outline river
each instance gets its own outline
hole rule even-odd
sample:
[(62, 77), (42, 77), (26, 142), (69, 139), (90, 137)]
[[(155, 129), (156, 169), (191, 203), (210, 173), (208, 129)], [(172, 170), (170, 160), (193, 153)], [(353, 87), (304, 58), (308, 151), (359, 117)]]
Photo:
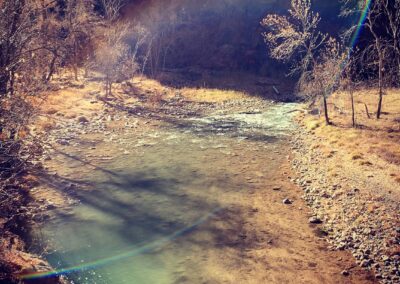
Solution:
[(53, 210), (50, 218), (35, 230), (36, 237), (46, 249), (45, 257), (56, 270), (32, 277), (33, 279), (62, 273), (73, 284), (109, 284), (132, 283), (138, 284), (161, 283), (233, 283), (246, 259), (244, 252), (266, 244), (268, 240), (265, 234), (256, 230), (250, 234), (243, 229), (251, 216), (257, 213), (253, 199), (258, 191), (264, 190), (265, 183), (279, 166), (284, 158), (280, 152), (282, 145), (286, 143), (293, 125), (291, 121), (296, 104), (276, 104), (260, 111), (219, 114), (182, 119), (173, 123), (161, 123), (143, 130), (133, 127), (121, 133), (86, 133), (75, 137), (74, 142), (57, 148), (47, 168), (57, 172), (58, 183), (48, 181), (53, 187), (75, 203), (67, 208)]

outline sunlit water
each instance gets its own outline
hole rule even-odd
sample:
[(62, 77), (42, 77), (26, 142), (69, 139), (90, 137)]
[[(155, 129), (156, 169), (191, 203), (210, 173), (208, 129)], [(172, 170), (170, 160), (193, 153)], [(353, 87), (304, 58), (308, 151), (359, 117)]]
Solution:
[[(120, 138), (123, 148), (116, 150), (114, 145), (106, 140), (97, 143), (95, 153), (111, 155), (113, 159), (102, 161), (96, 159), (96, 154), (91, 158), (85, 158), (90, 151), (87, 146), (79, 150), (75, 147), (67, 147), (64, 154), (58, 155), (54, 162), (63, 164), (60, 174), (65, 180), (76, 183), (80, 189), (73, 196), (80, 201), (70, 212), (61, 210), (37, 232), (42, 241), (49, 246), (47, 258), (54, 268), (65, 275), (73, 283), (105, 283), (109, 284), (130, 283), (142, 284), (155, 283), (178, 283), (191, 278), (185, 272), (186, 261), (203, 245), (192, 240), (191, 236), (194, 232), (202, 230), (202, 226), (222, 210), (239, 200), (246, 180), (239, 182), (231, 178), (235, 175), (235, 168), (230, 166), (226, 159), (252, 143), (265, 151), (271, 151), (276, 147), (274, 143), (286, 135), (293, 126), (291, 120), (296, 105), (287, 104), (274, 106), (266, 112), (250, 114), (217, 115), (204, 118), (184, 120), (173, 126), (163, 127), (156, 132), (146, 133), (139, 139), (132, 140), (132, 134), (127, 134)], [(215, 232), (207, 232), (201, 236), (206, 243)], [(90, 164), (83, 163), (77, 159), (89, 160)]]

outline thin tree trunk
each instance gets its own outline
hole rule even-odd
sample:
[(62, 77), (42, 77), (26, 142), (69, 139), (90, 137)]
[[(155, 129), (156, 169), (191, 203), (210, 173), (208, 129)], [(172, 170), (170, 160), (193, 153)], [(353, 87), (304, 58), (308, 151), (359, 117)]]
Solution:
[(381, 115), (382, 108), (383, 96), (381, 89), (380, 91), (379, 97), (378, 108), (377, 115), (377, 119), (380, 119)]
[(105, 97), (107, 100), (108, 96), (108, 83), (109, 85), (108, 77), (106, 77), (105, 82)]
[(105, 82), (106, 99), (108, 99), (111, 94), (111, 80), (109, 75), (106, 75)]
[(15, 78), (15, 72), (13, 71), (10, 72), (9, 83), (9, 92), (11, 96), (14, 96), (14, 92)]
[(375, 22), (371, 17), (371, 11), (368, 16), (368, 20), (369, 22), (368, 26), (370, 31), (374, 37), (375, 41), (375, 46), (378, 57), (379, 62), (378, 66), (379, 70), (378, 69), (379, 91), (379, 98), (376, 116), (378, 120), (379, 119), (381, 115), (382, 108), (383, 94), (383, 74), (384, 52), (384, 48), (382, 40), (374, 30)]
[(365, 109), (368, 119), (370, 119), (371, 118), (369, 112), (367, 104), (364, 103)]
[(152, 48), (153, 38), (152, 38), (149, 44), (147, 52), (143, 62), (142, 71), (141, 71), (143, 76), (145, 69), (145, 68), (148, 61), (151, 56), (151, 52)]
[(350, 93), (351, 99), (352, 115), (352, 126), (353, 128), (356, 127), (355, 114), (354, 98), (354, 95), (352, 91)]
[(324, 113), (326, 124), (329, 125), (331, 124), (329, 118), (328, 112), (327, 99), (325, 95), (323, 97), (324, 109)]
[(75, 63), (73, 66), (74, 77), (75, 81), (78, 81), (78, 69)]
[(46, 82), (49, 82), (51, 79), (55, 71), (55, 66), (56, 60), (58, 56), (57, 57), (57, 53), (53, 53), (53, 57), (50, 63), (49, 70), (49, 72), (46, 78)]
[(9, 74), (4, 74), (6, 75), (0, 75), (0, 98), (3, 94), (4, 96), (7, 92), (7, 87), (9, 79)]
[[(395, 72), (395, 76), (400, 77), (400, 50), (396, 45), (396, 43), (394, 47), (395, 51), (395, 55), (397, 64), (397, 69), (396, 71), (398, 72)], [(395, 39), (395, 43), (396, 42), (399, 40)], [(398, 88), (398, 85), (397, 86)]]
[(380, 119), (382, 109), (383, 93), (383, 62), (382, 55), (380, 52), (379, 59), (379, 97), (377, 113), (377, 119)]
[(74, 73), (74, 77), (75, 81), (78, 81), (78, 55), (77, 57), (78, 49), (76, 39), (74, 41), (74, 46), (73, 55), (74, 59), (72, 60), (74, 60), (73, 65)]
[(84, 78), (89, 78), (90, 74), (89, 73), (89, 68), (86, 66), (85, 65), (84, 72)]

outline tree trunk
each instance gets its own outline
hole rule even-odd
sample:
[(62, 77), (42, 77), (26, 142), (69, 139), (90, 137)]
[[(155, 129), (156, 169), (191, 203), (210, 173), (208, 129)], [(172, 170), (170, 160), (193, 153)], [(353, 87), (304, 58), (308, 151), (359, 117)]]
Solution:
[(85, 65), (84, 72), (84, 78), (89, 78), (90, 74), (89, 73), (89, 68), (86, 66)]
[(53, 52), (53, 57), (50, 63), (49, 70), (49, 72), (46, 78), (46, 82), (49, 82), (51, 79), (55, 71), (55, 64), (58, 56), (56, 52), (54, 54)]
[(368, 107), (366, 103), (364, 103), (365, 109), (368, 119), (370, 119), (371, 118), (369, 112)]
[(108, 98), (109, 94), (109, 81), (110, 83), (109, 77), (110, 76), (106, 75), (105, 82), (105, 97)]
[(325, 121), (327, 125), (330, 125), (331, 124), (329, 118), (328, 112), (327, 99), (325, 95), (323, 97), (324, 111)]
[[(372, 14), (371, 10), (368, 15), (368, 19), (369, 23), (368, 25), (369, 29), (373, 36), (375, 40), (375, 46), (379, 61), (378, 64), (379, 71), (378, 69), (379, 91), (379, 99), (376, 117), (379, 119), (381, 115), (382, 108), (383, 94), (383, 77), (384, 55), (384, 50), (383, 39), (381, 39), (380, 35), (379, 37), (377, 32), (375, 32), (374, 27), (376, 25), (375, 21), (376, 19), (371, 18), (371, 12)], [(376, 9), (380, 7), (375, 4), (374, 8)], [(375, 10), (374, 13), (378, 12)]]
[(0, 97), (6, 94), (7, 94), (7, 88), (8, 90), (7, 86), (9, 81), (9, 74), (3, 74), (5, 75), (0, 75)]
[(381, 115), (382, 108), (383, 96), (382, 92), (380, 89), (379, 99), (378, 106), (377, 115), (377, 119), (380, 119)]
[(105, 88), (106, 98), (110, 98), (108, 97), (112, 95), (112, 81), (110, 79), (106, 79), (105, 84)]
[(73, 61), (74, 77), (75, 81), (78, 81), (78, 57), (77, 52), (78, 54), (78, 48), (76, 39), (74, 37), (73, 52)]
[(352, 91), (350, 93), (351, 99), (352, 115), (352, 126), (353, 128), (356, 127), (355, 114), (354, 98), (354, 95)]
[(9, 88), (8, 92), (9, 92), (11, 96), (14, 96), (15, 79), (15, 73), (13, 70), (11, 73), (10, 71), (9, 82)]
[[(395, 73), (395, 76), (400, 77), (400, 48), (398, 48), (395, 44), (394, 50), (395, 48), (395, 52), (396, 60), (397, 64), (396, 65), (397, 69)], [(398, 42), (397, 38), (396, 37), (395, 42)], [(397, 87), (399, 86), (397, 81)]]
[(380, 51), (379, 58), (379, 93), (379, 97), (377, 113), (377, 119), (380, 119), (382, 109), (383, 93), (383, 60), (381, 52)]
[(74, 77), (75, 81), (78, 81), (78, 69), (75, 63), (73, 66)]

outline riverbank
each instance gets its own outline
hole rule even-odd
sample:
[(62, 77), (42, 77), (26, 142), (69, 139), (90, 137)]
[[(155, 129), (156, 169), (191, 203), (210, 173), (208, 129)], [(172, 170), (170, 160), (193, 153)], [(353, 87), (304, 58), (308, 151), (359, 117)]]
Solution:
[(340, 112), (334, 110), (332, 119), (336, 125), (326, 126), (321, 118), (308, 114), (298, 116), (299, 127), (292, 140), (292, 148), (294, 155), (292, 166), (299, 176), (294, 180), (304, 191), (303, 197), (314, 213), (314, 220), (320, 220), (333, 249), (351, 251), (358, 265), (374, 272), (381, 283), (398, 283), (400, 279), (400, 236), (399, 201), (400, 193), (399, 172), (399, 135), (398, 112), (400, 106), (396, 97), (396, 93), (393, 89), (385, 98), (385, 114), (381, 121), (369, 119), (365, 111), (364, 102), (372, 109), (373, 100), (360, 93), (355, 95), (358, 112), (356, 112), (358, 128), (349, 127), (349, 107), (346, 103), (345, 94), (335, 94), (334, 101), (339, 102)]
[(40, 146), (35, 140), (30, 137), (23, 139), (7, 139), (5, 135), (0, 138), (0, 249), (0, 283), (20, 283), (19, 278), (20, 274), (30, 271), (51, 269), (49, 264), (38, 255), (29, 253), (30, 247), (28, 238), (29, 232), (29, 223), (35, 220), (36, 213), (40, 210), (33, 201), (29, 191), (33, 186), (37, 185), (37, 181), (31, 173), (35, 170), (34, 159), (40, 155)]

